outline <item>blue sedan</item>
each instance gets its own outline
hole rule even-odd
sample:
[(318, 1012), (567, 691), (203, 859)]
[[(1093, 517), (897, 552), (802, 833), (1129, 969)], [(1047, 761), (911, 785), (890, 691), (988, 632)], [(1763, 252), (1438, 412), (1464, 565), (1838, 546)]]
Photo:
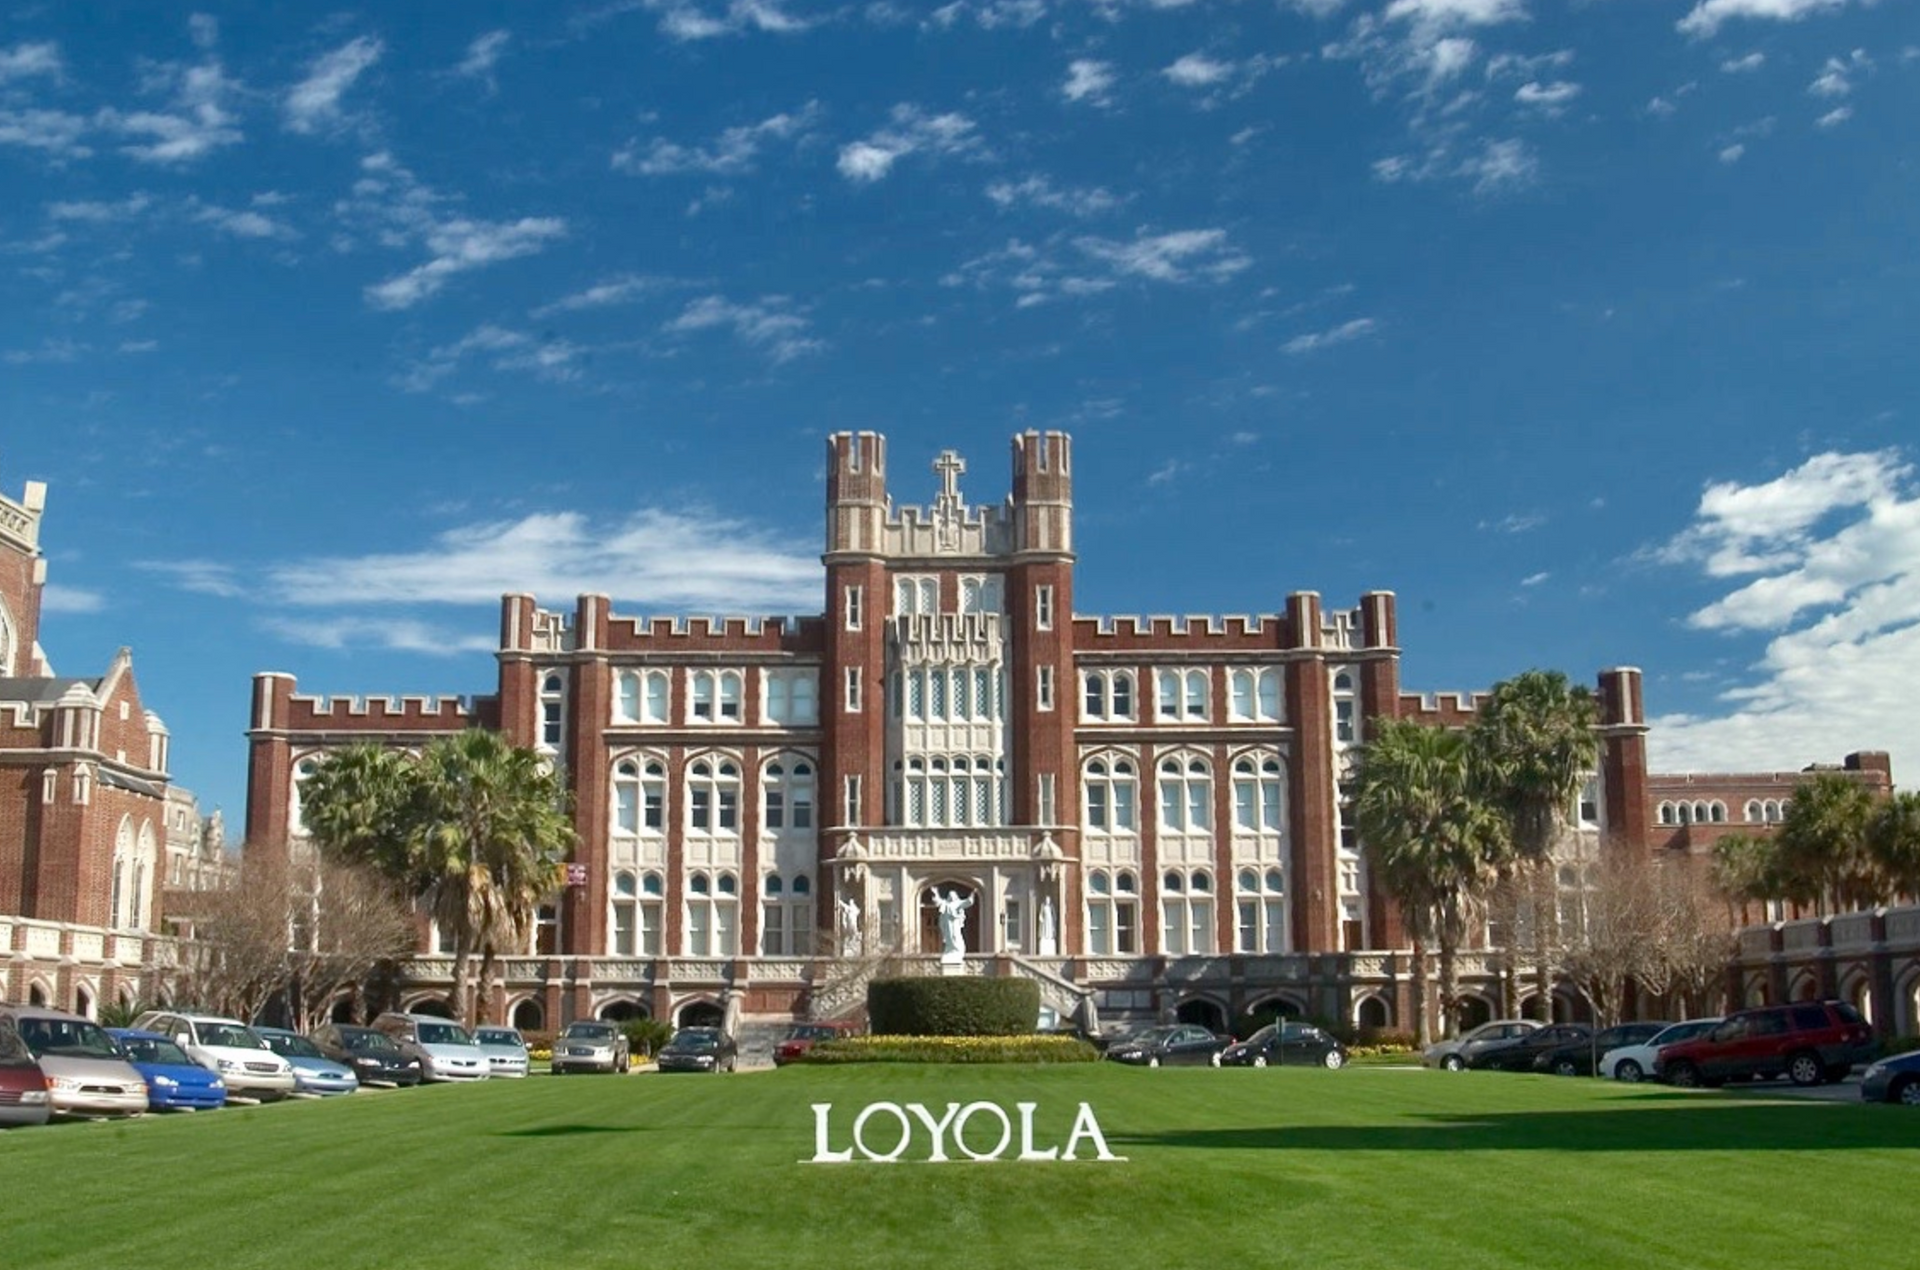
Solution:
[(155, 1033), (126, 1029), (109, 1029), (108, 1033), (147, 1085), (150, 1110), (208, 1110), (224, 1107), (227, 1093), (224, 1081), (218, 1074), (194, 1062), (171, 1038)]
[(359, 1079), (352, 1069), (325, 1056), (311, 1040), (297, 1033), (284, 1029), (256, 1026), (255, 1030), (272, 1051), (285, 1059), (294, 1070), (296, 1094), (326, 1096), (350, 1094), (359, 1088)]
[(1862, 1100), (1891, 1102), (1920, 1107), (1920, 1049), (1877, 1061), (1869, 1066), (1863, 1076), (1860, 1088)]

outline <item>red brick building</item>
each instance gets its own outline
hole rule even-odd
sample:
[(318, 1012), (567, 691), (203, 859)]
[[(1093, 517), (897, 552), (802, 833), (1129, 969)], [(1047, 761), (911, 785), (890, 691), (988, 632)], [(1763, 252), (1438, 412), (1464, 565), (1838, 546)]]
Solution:
[(103, 1001), (134, 1002), (171, 961), (171, 942), (157, 936), (172, 839), (194, 839), (192, 796), (168, 788), (168, 730), (143, 704), (127, 650), (122, 649), (102, 676), (85, 678), (55, 676), (37, 639), (46, 566), (38, 544), (46, 487), (31, 481), (19, 502), (0, 496), (0, 999), (51, 1004), (92, 1014)]
[[(1371, 591), (1344, 608), (1295, 592), (1272, 614), (1114, 619), (1075, 614), (1072, 453), (1065, 434), (1029, 432), (1012, 439), (1011, 493), (999, 504), (969, 505), (959, 487), (965, 463), (942, 453), (931, 505), (895, 505), (884, 437), (862, 432), (828, 439), (823, 611), (798, 618), (633, 617), (614, 613), (607, 596), (582, 595), (568, 614), (511, 594), (502, 603), (497, 686), (474, 700), (310, 698), (282, 673), (255, 678), (246, 841), (257, 846), (300, 842), (298, 781), (328, 747), (371, 737), (399, 747), (474, 725), (552, 754), (573, 790), (579, 844), (573, 883), (545, 914), (528, 956), (507, 960), (496, 1006), (527, 1027), (595, 1014), (787, 1016), (842, 1004), (847, 952), (929, 959), (941, 949), (930, 899), (935, 891), (969, 900), (963, 940), (969, 971), (1032, 976), (1057, 1013), (1180, 1014), (1214, 1024), (1269, 1001), (1321, 1016), (1385, 1025), (1409, 1017), (1405, 940), (1391, 901), (1375, 890), (1344, 807), (1349, 760), (1381, 716), (1464, 723), (1476, 702), (1403, 692), (1394, 595)], [(1646, 760), (1640, 672), (1614, 668), (1598, 676), (1603, 759), (1573, 813), (1570, 858), (1665, 846)], [(414, 964), (415, 1002), (438, 994), (448, 965), (429, 948)]]

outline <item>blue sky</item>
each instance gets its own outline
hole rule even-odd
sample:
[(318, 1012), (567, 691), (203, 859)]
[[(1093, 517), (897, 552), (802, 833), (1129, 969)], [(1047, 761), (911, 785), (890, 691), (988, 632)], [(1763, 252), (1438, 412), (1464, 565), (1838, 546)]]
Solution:
[(604, 590), (628, 613), (818, 611), (822, 437), (845, 428), (887, 432), (896, 502), (929, 502), (937, 452), (959, 449), (974, 502), (1004, 497), (1010, 434), (1053, 427), (1074, 433), (1081, 613), (1270, 613), (1295, 589), (1345, 607), (1367, 588), (1397, 591), (1409, 688), (1469, 690), (1530, 667), (1643, 666), (1660, 769), (1791, 768), (1871, 747), (1920, 763), (1920, 491), (1914, 298), (1920, 294), (1920, 8), (1902, 0), (969, 0), (947, 5), (641, 0), (593, 4), (386, 4), (323, 14), (304, 5), (11, 4), (0, 12), (0, 490), (48, 481), (46, 648), (60, 674), (97, 674), (128, 643), (148, 702), (171, 727), (176, 779), (238, 816), (250, 675), (277, 669), (326, 694), (485, 691), (501, 591), (532, 589), (549, 608)]

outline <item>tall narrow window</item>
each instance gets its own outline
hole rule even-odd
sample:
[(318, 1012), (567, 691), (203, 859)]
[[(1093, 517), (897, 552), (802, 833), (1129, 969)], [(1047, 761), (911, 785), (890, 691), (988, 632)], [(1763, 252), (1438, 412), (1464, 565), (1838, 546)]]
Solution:
[(844, 603), (843, 608), (845, 629), (852, 631), (862, 630), (864, 591), (863, 587), (858, 585), (849, 585), (844, 588)]
[(845, 671), (845, 709), (849, 712), (860, 712), (862, 708), (861, 701), (861, 673), (859, 667), (847, 667)]
[(1050, 584), (1038, 584), (1035, 593), (1035, 625), (1038, 630), (1052, 630), (1054, 625), (1054, 587)]
[(861, 816), (861, 776), (856, 774), (844, 776), (843, 787), (843, 824), (849, 826), (858, 826), (862, 823)]
[(1043, 665), (1036, 668), (1037, 677), (1036, 688), (1036, 706), (1039, 711), (1052, 711), (1054, 707), (1054, 670), (1052, 666)]
[(1038, 775), (1037, 788), (1037, 822), (1042, 825), (1050, 825), (1055, 823), (1055, 808), (1056, 778), (1054, 773), (1042, 773)]
[(556, 749), (560, 747), (564, 734), (564, 680), (559, 674), (548, 674), (542, 681), (540, 696), (541, 742), (543, 748)]

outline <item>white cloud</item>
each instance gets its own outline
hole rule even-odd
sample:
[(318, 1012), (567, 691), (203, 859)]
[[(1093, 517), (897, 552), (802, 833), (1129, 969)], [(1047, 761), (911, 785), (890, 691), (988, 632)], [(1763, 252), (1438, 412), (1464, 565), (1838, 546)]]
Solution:
[(1541, 571), (1528, 575), (1520, 580), (1520, 586), (1524, 588), (1535, 588), (1551, 579), (1551, 571)]
[(141, 162), (162, 165), (188, 163), (245, 139), (231, 104), (240, 87), (227, 78), (218, 60), (212, 57), (195, 67), (169, 63), (152, 68), (147, 78), (148, 88), (171, 94), (167, 109), (124, 112), (110, 107), (99, 111), (95, 123), (107, 130), (147, 140), (123, 146), (121, 151)]
[(8, 365), (55, 364), (73, 363), (90, 350), (88, 346), (64, 337), (49, 337), (41, 340), (40, 344), (31, 347), (10, 349), (0, 352), (0, 361)]
[(1184, 282), (1192, 280), (1222, 281), (1250, 267), (1252, 259), (1230, 245), (1225, 229), (1211, 228), (1151, 235), (1141, 230), (1130, 243), (1092, 237), (1076, 238), (1075, 245), (1086, 254), (1110, 266), (1116, 274), (1164, 282)]
[(1740, 161), (1746, 151), (1746, 146), (1742, 143), (1734, 143), (1723, 147), (1717, 153), (1717, 159), (1724, 165), (1731, 165)]
[(81, 614), (102, 612), (106, 606), (104, 597), (99, 592), (51, 584), (47, 584), (43, 591), (41, 601), (43, 612), (50, 613)]
[(1110, 91), (1116, 81), (1112, 65), (1106, 62), (1080, 58), (1070, 63), (1066, 82), (1061, 89), (1062, 94), (1069, 102), (1085, 102), (1092, 105), (1105, 106), (1111, 103)]
[(202, 204), (195, 200), (192, 214), (194, 219), (236, 237), (255, 239), (293, 240), (300, 236), (293, 227), (254, 208), (242, 209), (230, 209), (208, 204)]
[(1580, 85), (1563, 80), (1549, 83), (1528, 82), (1515, 91), (1515, 100), (1521, 104), (1549, 110), (1556, 110), (1580, 94), (1582, 90)]
[(621, 305), (667, 288), (682, 284), (673, 279), (644, 275), (622, 274), (605, 279), (582, 290), (534, 309), (530, 316), (540, 319), (559, 313), (579, 311)]
[(776, 34), (796, 34), (810, 29), (818, 20), (793, 16), (779, 0), (733, 0), (711, 6), (691, 0), (642, 0), (643, 7), (659, 14), (659, 30), (670, 38), (685, 42), (713, 39), (753, 31)]
[(58, 46), (52, 42), (21, 43), (10, 49), (0, 49), (0, 84), (33, 76), (45, 76), (57, 78), (63, 73), (64, 67)]
[(1042, 20), (1049, 10), (1045, 0), (955, 0), (935, 10), (924, 25), (944, 30), (952, 27), (964, 18), (971, 17), (977, 25), (986, 30), (1007, 28), (1024, 30)]
[(1702, 38), (1714, 36), (1724, 22), (1733, 19), (1765, 19), (1783, 21), (1796, 21), (1812, 15), (1832, 12), (1844, 7), (1848, 0), (1700, 0), (1693, 9), (1676, 24), (1678, 30), (1686, 34)]
[(56, 202), (47, 205), (46, 212), (49, 219), (90, 224), (122, 223), (136, 218), (152, 206), (152, 200), (145, 192), (137, 192), (117, 202), (86, 201)]
[(884, 180), (899, 159), (918, 152), (945, 156), (979, 151), (980, 143), (973, 122), (959, 113), (930, 115), (914, 105), (903, 103), (892, 108), (890, 124), (865, 138), (841, 148), (837, 166), (843, 177), (862, 184)]
[(376, 63), (383, 54), (384, 44), (376, 38), (362, 36), (321, 56), (314, 61), (306, 78), (289, 90), (283, 104), (288, 128), (297, 133), (310, 134), (339, 126), (345, 120), (339, 105), (341, 99), (363, 73)]
[(1763, 67), (1766, 61), (1765, 53), (1758, 51), (1754, 51), (1743, 56), (1722, 61), (1720, 68), (1723, 73), (1734, 74), (1754, 72)]
[(493, 70), (511, 41), (511, 33), (503, 29), (497, 29), (478, 36), (469, 44), (465, 57), (454, 69), (453, 73), (460, 77), (480, 79), (491, 85)]
[(611, 165), (617, 170), (651, 177), (693, 172), (716, 175), (740, 175), (751, 171), (764, 143), (802, 138), (815, 127), (823, 113), (817, 101), (809, 101), (795, 113), (779, 113), (755, 124), (726, 128), (709, 147), (687, 147), (663, 138), (653, 138), (643, 150), (636, 141), (614, 154)]
[(1234, 64), (1214, 59), (1196, 51), (1183, 56), (1162, 70), (1161, 74), (1174, 83), (1186, 87), (1205, 87), (1214, 85), (1231, 77), (1234, 72)]
[(1083, 188), (1061, 188), (1054, 186), (1049, 178), (1043, 175), (1034, 175), (1017, 183), (1003, 180), (990, 183), (986, 190), (987, 196), (1002, 210), (1024, 205), (1065, 212), (1077, 217), (1088, 217), (1112, 211), (1124, 202), (1103, 187)]
[(41, 150), (59, 158), (85, 158), (93, 152), (80, 141), (91, 124), (87, 118), (64, 111), (39, 109), (0, 109), (0, 145), (12, 145)]
[(1687, 618), (1694, 630), (1768, 635), (1765, 651), (1746, 680), (1723, 693), (1724, 715), (1673, 715), (1653, 722), (1662, 766), (1720, 765), (1793, 766), (1862, 748), (1920, 751), (1920, 730), (1903, 693), (1889, 689), (1920, 678), (1920, 496), (1911, 462), (1897, 449), (1863, 453), (1823, 453), (1777, 478), (1750, 485), (1722, 481), (1706, 487), (1691, 525), (1652, 554), (1663, 563), (1697, 568), (1704, 579), (1738, 584)]
[(823, 582), (816, 543), (788, 540), (748, 522), (703, 511), (645, 508), (614, 522), (596, 522), (577, 512), (542, 512), (514, 520), (468, 525), (441, 533), (423, 550), (352, 557), (322, 557), (279, 565), (268, 572), (268, 593), (277, 603), (304, 608), (341, 608), (343, 596), (356, 608), (447, 604), (496, 606), (502, 592), (521, 591), (554, 598), (601, 592), (656, 612), (763, 613), (817, 611)]
[(189, 592), (227, 598), (239, 597), (246, 593), (234, 568), (226, 564), (204, 559), (191, 559), (179, 561), (136, 561), (136, 568), (169, 578), (176, 587)]
[(716, 328), (730, 328), (740, 341), (765, 351), (777, 364), (822, 351), (826, 342), (810, 336), (810, 321), (794, 311), (790, 300), (783, 296), (767, 296), (751, 303), (737, 304), (717, 295), (710, 295), (694, 301), (663, 329), (671, 333), (687, 333)]
[(1832, 128), (1850, 119), (1854, 113), (1852, 107), (1843, 105), (1832, 110), (1820, 116), (1816, 121), (1816, 125), (1822, 128)]
[(410, 393), (430, 390), (457, 369), (468, 356), (485, 359), (495, 371), (528, 373), (550, 382), (567, 382), (580, 378), (579, 362), (586, 351), (565, 339), (536, 339), (530, 335), (485, 323), (457, 341), (436, 348), (396, 380), (397, 386)]
[(275, 617), (261, 620), (261, 627), (294, 644), (333, 650), (357, 648), (447, 656), (496, 652), (495, 640), (476, 634), (470, 629), (450, 629), (414, 619)]
[(1872, 62), (1863, 50), (1855, 49), (1847, 58), (1829, 57), (1823, 65), (1820, 75), (1809, 85), (1808, 92), (1815, 96), (1831, 98), (1846, 96), (1852, 92), (1852, 76), (1859, 71), (1871, 69)]
[(554, 217), (524, 217), (511, 221), (488, 221), (446, 212), (441, 207), (448, 200), (422, 183), (385, 151), (365, 158), (351, 197), (338, 208), (349, 222), (366, 222), (380, 245), (389, 247), (424, 246), (430, 255), (428, 262), (365, 289), (367, 301), (379, 309), (405, 309), (433, 296), (455, 275), (539, 252), (568, 232), (565, 219)]
[(1373, 318), (1358, 318), (1341, 324), (1322, 332), (1304, 333), (1289, 340), (1282, 348), (1285, 353), (1297, 356), (1361, 339), (1375, 332), (1379, 325)]
[(1525, 20), (1527, 16), (1525, 0), (1392, 0), (1384, 12), (1386, 19), (1406, 21), (1417, 26), (1442, 29), (1449, 28), (1492, 25)]

